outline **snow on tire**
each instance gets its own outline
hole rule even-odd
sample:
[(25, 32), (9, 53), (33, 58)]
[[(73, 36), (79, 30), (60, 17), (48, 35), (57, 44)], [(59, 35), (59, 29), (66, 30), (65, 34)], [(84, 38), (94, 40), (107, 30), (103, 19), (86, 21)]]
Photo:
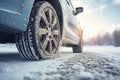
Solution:
[(57, 56), (58, 56), (59, 53), (58, 49), (59, 51), (60, 35), (61, 37), (60, 32), (60, 26), (57, 14), (55, 10), (52, 6), (52, 5), (47, 2), (43, 1), (36, 3), (33, 8), (31, 12), (30, 21), (29, 19), (28, 27), (27, 31), (18, 35), (17, 34), (16, 44), (18, 49), (20, 53), (25, 59), (30, 60), (39, 60), (43, 58), (53, 58)]

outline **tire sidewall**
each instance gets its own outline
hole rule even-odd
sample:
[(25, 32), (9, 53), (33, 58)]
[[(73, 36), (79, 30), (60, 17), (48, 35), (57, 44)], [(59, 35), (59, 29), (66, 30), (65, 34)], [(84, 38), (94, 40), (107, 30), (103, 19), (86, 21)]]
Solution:
[[(37, 6), (38, 7), (38, 10), (36, 11), (36, 16), (35, 16), (35, 23), (34, 23), (34, 36), (36, 37), (34, 39), (35, 39), (35, 44), (36, 44), (37, 52), (41, 55), (42, 58), (53, 58), (59, 55), (59, 45), (56, 52), (53, 55), (47, 55), (47, 54), (45, 54), (45, 52), (42, 50), (42, 46), (40, 45), (40, 43), (39, 43), (39, 36), (37, 35), (40, 32), (38, 31), (38, 27), (39, 25), (38, 25), (38, 22), (40, 22), (40, 13), (42, 13), (43, 10), (44, 10), (45, 8), (51, 8), (54, 12), (56, 15), (58, 21), (57, 22), (59, 24), (58, 16), (57, 16), (56, 12), (50, 3), (47, 2), (44, 2), (43, 4)], [(60, 40), (60, 36), (59, 36), (59, 40)], [(58, 44), (60, 44), (60, 41), (59, 42)], [(60, 34), (60, 31), (59, 31), (59, 34)], [(59, 26), (60, 27), (60, 25)], [(59, 29), (60, 30), (60, 29)]]

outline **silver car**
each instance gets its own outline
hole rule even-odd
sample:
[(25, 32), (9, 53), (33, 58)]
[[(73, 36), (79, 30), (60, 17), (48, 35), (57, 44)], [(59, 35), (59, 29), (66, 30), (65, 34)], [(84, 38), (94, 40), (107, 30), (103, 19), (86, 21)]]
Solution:
[[(62, 45), (70, 47), (72, 47), (74, 53), (81, 53), (82, 51), (82, 32), (83, 32), (80, 26), (80, 24), (76, 17), (77, 17), (77, 15), (83, 11), (83, 8), (80, 6), (74, 6), (73, 1), (72, 3), (73, 0), (4, 0), (0, 0), (0, 43), (16, 43), (16, 45), (21, 56), (28, 60), (38, 60), (48, 58), (53, 58), (58, 56), (59, 54), (59, 47)], [(78, 0), (74, 0), (75, 1), (77, 1)]]

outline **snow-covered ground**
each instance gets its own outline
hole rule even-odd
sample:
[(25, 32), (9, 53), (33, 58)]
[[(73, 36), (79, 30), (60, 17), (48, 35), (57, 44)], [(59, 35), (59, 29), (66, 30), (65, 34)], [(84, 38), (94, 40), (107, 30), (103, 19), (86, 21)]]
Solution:
[(90, 45), (84, 47), (84, 51), (88, 52), (92, 52), (100, 54), (102, 54), (102, 56), (103, 56), (116, 59), (116, 60), (120, 61), (120, 47), (108, 46), (88, 46)]
[(27, 61), (21, 58), (17, 50), (15, 45), (0, 45), (0, 80), (120, 80), (120, 50), (119, 46), (118, 48), (110, 46), (84, 46), (84, 52), (79, 54), (75, 53), (74, 55), (72, 52), (72, 48), (61, 47), (63, 48), (59, 49), (62, 51), (60, 56), (58, 58), (46, 60), (42, 60), (37, 62), (33, 61)]
[(0, 53), (17, 53), (18, 51), (15, 45), (16, 44), (0, 44)]

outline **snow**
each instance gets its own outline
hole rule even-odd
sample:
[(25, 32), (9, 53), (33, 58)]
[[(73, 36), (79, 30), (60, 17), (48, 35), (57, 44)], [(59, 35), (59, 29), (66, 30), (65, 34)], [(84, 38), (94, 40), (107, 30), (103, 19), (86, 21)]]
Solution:
[[(94, 79), (92, 74), (91, 73), (82, 71), (83, 72), (78, 72), (74, 74), (76, 75), (74, 75), (76, 80), (93, 80)], [(74, 78), (72, 79), (74, 80)]]
[(60, 47), (60, 51), (63, 52), (72, 52), (72, 48), (70, 47)]
[[(94, 71), (92, 71), (88, 69), (89, 72), (93, 73), (94, 77), (98, 79), (99, 80), (119, 80), (120, 78), (119, 79), (120, 73), (120, 47), (108, 46), (92, 46), (86, 45), (88, 46), (84, 46), (84, 52), (86, 52), (88, 54), (92, 55), (93, 58), (91, 62), (90, 58), (89, 61), (87, 64), (88, 64), (87, 67), (89, 66), (89, 68), (93, 70)], [(94, 65), (95, 64), (97, 65)]]
[(108, 46), (90, 46), (88, 45), (84, 47), (84, 51), (88, 52), (92, 52), (96, 53), (101, 54), (106, 57), (108, 57), (112, 59), (113, 58), (119, 61), (120, 61), (120, 47)]
[(62, 47), (60, 48), (61, 52), (61, 54), (58, 58), (46, 60), (36, 61), (27, 61), (21, 58), (19, 54), (15, 45), (9, 44), (3, 45), (5, 44), (0, 44), (0, 80), (119, 80), (120, 78), (120, 56), (120, 47), (106, 46), (84, 46), (84, 50), (82, 54), (73, 54), (72, 52), (72, 48), (67, 47)]
[(120, 47), (108, 46), (90, 46), (88, 45), (84, 47), (84, 51), (90, 51), (100, 53), (109, 53), (120, 54)]
[(18, 51), (15, 45), (16, 44), (0, 44), (0, 53), (5, 53), (3, 54), (8, 53), (18, 53)]
[[(55, 74), (55, 72), (57, 72), (57, 69), (59, 66), (60, 65), (65, 61), (69, 59), (69, 57), (74, 56), (76, 55), (72, 54), (71, 54), (67, 56), (60, 55), (60, 57), (55, 59), (46, 60), (42, 61), (42, 60), (37, 62), (31, 61), (26, 61), (20, 57), (20, 55), (18, 53), (16, 46), (11, 44), (9, 45), (10, 44), (3, 45), (5, 44), (1, 44), (0, 47), (0, 55), (1, 53), (0, 58), (1, 58), (0, 61), (0, 80), (45, 80), (46, 78), (50, 80), (50, 79), (52, 80), (57, 77), (58, 77), (62, 76), (59, 74)], [(53, 76), (50, 75), (54, 74)], [(4, 56), (1, 55), (6, 55)], [(15, 58), (16, 57), (18, 58)]]
[[(3, 64), (2, 66), (1, 61), (0, 63), (1, 67), (0, 65), (0, 71), (1, 71), (0, 76), (1, 80), (8, 80), (6, 79), (11, 80), (22, 80), (22, 79), (26, 80), (26, 78), (30, 78), (27, 80), (31, 79), (29, 80), (33, 79), (31, 80), (36, 80), (37, 77), (38, 79), (39, 80), (45, 80), (43, 79), (47, 77), (46, 76), (47, 72), (51, 72), (51, 74), (57, 71), (58, 70), (56, 70), (59, 65), (60, 63), (61, 65), (61, 61), (55, 60), (48, 60), (50, 61), (46, 60), (48, 61), (44, 61), (34, 62), (30, 61), (28, 62), (29, 61), (24, 61), (20, 63), (15, 62), (3, 63)], [(59, 76), (57, 75), (56, 75), (54, 76)], [(51, 78), (50, 76), (49, 78)]]

